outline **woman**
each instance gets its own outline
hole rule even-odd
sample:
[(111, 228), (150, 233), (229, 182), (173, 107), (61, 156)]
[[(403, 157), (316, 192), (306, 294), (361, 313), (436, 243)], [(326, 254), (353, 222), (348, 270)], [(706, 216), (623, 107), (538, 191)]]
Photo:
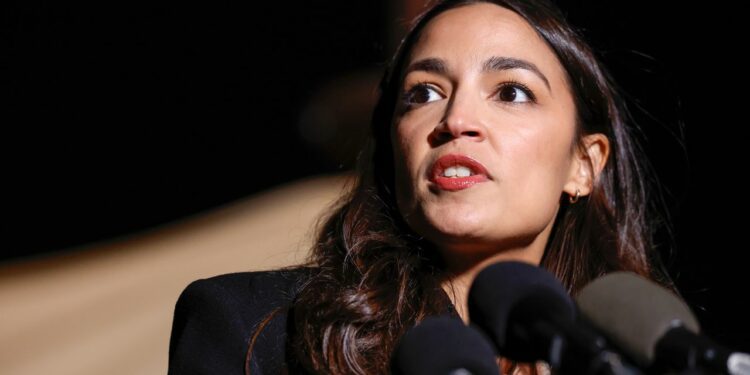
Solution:
[[(192, 283), (182, 294), (176, 308), (170, 353), (171, 373), (241, 373), (267, 373), (290, 372), (375, 374), (387, 372), (390, 356), (401, 334), (429, 315), (451, 313), (467, 320), (467, 291), (476, 273), (494, 261), (519, 260), (542, 266), (556, 275), (572, 294), (593, 279), (615, 269), (632, 271), (671, 286), (667, 274), (661, 270), (652, 242), (655, 220), (645, 193), (649, 176), (634, 140), (627, 113), (610, 77), (556, 8), (545, 0), (449, 1), (438, 3), (417, 19), (384, 75), (372, 121), (372, 141), (362, 157), (358, 183), (339, 203), (322, 226), (308, 267), (269, 272), (226, 275)], [(502, 372), (536, 372), (540, 366), (518, 365), (502, 360)]]

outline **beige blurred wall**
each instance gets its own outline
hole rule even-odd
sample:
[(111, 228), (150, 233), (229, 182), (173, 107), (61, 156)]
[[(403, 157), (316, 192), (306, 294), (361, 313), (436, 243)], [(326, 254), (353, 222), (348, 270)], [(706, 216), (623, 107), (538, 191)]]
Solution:
[(312, 241), (313, 224), (326, 207), (341, 195), (351, 175), (313, 177), (291, 183), (209, 212), (139, 235), (39, 259), (0, 265), (0, 373), (17, 375), (53, 373), (61, 375), (74, 374), (166, 374), (168, 347), (174, 305), (181, 291), (190, 281), (223, 273), (270, 269), (303, 262)]

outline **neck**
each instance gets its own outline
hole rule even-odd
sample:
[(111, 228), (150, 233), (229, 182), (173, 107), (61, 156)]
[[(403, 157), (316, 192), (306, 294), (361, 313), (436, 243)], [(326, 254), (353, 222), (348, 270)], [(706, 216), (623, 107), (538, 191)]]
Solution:
[(525, 241), (520, 237), (513, 241), (494, 247), (460, 244), (439, 247), (446, 266), (446, 277), (442, 283), (442, 287), (453, 303), (457, 312), (465, 323), (469, 323), (468, 300), (469, 290), (477, 274), (489, 265), (503, 261), (519, 261), (539, 265), (555, 221), (553, 218), (539, 234), (529, 241)]
[(520, 261), (538, 265), (541, 259), (531, 255), (526, 251), (518, 250), (501, 252), (485, 257), (462, 257), (459, 259), (445, 259), (450, 266), (445, 279), (442, 283), (442, 287), (451, 300), (462, 320), (468, 324), (469, 320), (468, 307), (468, 298), (469, 290), (477, 274), (482, 270), (488, 266), (495, 263), (505, 261)]

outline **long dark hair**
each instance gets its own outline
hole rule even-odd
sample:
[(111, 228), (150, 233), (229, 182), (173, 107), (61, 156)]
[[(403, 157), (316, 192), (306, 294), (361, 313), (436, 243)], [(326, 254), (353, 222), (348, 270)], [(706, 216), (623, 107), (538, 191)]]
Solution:
[(399, 337), (410, 327), (428, 315), (444, 312), (451, 303), (441, 286), (445, 268), (433, 245), (423, 240), (405, 223), (396, 206), (390, 124), (400, 94), (401, 76), (409, 53), (425, 25), (437, 15), (452, 8), (480, 2), (490, 2), (514, 11), (530, 23), (554, 52), (565, 69), (577, 110), (576, 137), (578, 147), (582, 147), (581, 138), (587, 134), (602, 133), (610, 139), (610, 156), (590, 195), (571, 205), (562, 193), (558, 213), (540, 265), (554, 273), (572, 294), (594, 278), (615, 270), (633, 271), (675, 289), (659, 260), (654, 241), (655, 230), (661, 225), (669, 225), (658, 194), (649, 197), (648, 191), (660, 192), (657, 181), (637, 142), (637, 131), (616, 85), (590, 48), (567, 22), (559, 9), (547, 0), (448, 0), (438, 2), (416, 19), (386, 70), (379, 87), (379, 96), (371, 121), (372, 138), (360, 157), (357, 182), (323, 221), (310, 261), (314, 271), (301, 289), (294, 303), (290, 348), (299, 366), (312, 373), (357, 374), (386, 373), (391, 353)]

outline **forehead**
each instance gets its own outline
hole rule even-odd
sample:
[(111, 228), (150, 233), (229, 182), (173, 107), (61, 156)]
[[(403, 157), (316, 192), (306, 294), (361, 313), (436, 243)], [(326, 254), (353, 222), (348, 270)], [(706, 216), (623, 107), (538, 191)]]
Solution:
[(423, 58), (436, 57), (444, 59), (456, 69), (479, 67), (483, 61), (492, 56), (519, 58), (533, 63), (552, 81), (564, 82), (564, 70), (553, 51), (526, 20), (511, 10), (489, 3), (479, 3), (459, 7), (444, 12), (429, 21), (421, 33), (410, 54), (409, 61), (415, 61)]

